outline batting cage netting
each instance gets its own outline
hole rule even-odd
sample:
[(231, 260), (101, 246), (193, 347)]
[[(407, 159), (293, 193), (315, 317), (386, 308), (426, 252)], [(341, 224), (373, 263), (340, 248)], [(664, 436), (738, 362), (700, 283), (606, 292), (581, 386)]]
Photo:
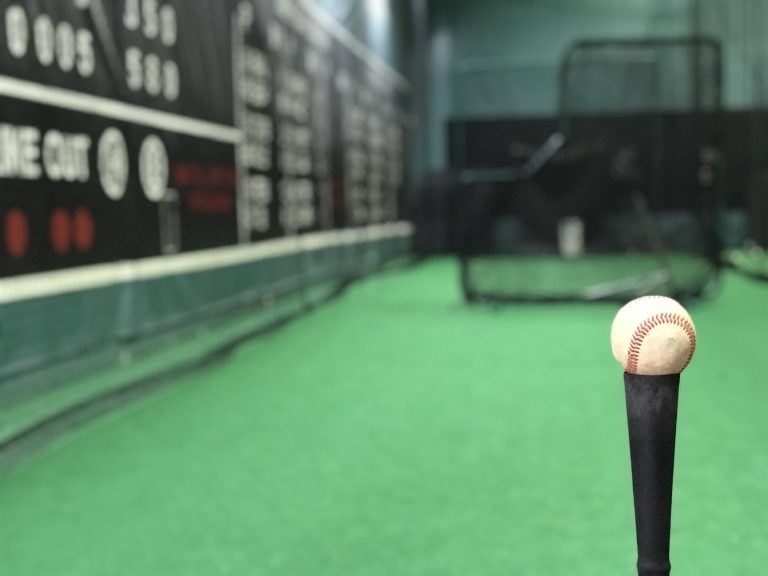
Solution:
[[(502, 117), (496, 110), (493, 118), (474, 114), (471, 106), (461, 111), (451, 126), (451, 159), (458, 175), (454, 217), (459, 248), (463, 291), (469, 301), (545, 301), (624, 300), (651, 293), (683, 298), (699, 296), (710, 288), (717, 276), (719, 251), (715, 223), (721, 165), (719, 149), (722, 63), (719, 43), (708, 38), (580, 41), (565, 54), (559, 74), (559, 120), (545, 135), (546, 122)], [(475, 92), (489, 89), (499, 77), (494, 94), (511, 83), (503, 71), (485, 70), (480, 79), (475, 71), (460, 84)], [(475, 94), (466, 101), (482, 102), (482, 94)]]

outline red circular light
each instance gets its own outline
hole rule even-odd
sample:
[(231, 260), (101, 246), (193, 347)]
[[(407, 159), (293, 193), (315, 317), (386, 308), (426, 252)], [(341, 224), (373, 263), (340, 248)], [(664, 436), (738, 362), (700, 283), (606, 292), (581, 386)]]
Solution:
[(26, 254), (29, 244), (29, 227), (27, 218), (24, 212), (18, 209), (12, 209), (5, 215), (4, 222), (4, 237), (6, 249), (9, 255), (17, 260)]
[(49, 225), (49, 230), (51, 245), (54, 251), (59, 254), (64, 254), (70, 250), (72, 239), (71, 221), (68, 212), (62, 208), (56, 208), (51, 215)]
[(93, 218), (90, 209), (80, 207), (75, 210), (73, 218), (73, 228), (74, 244), (78, 251), (83, 252), (87, 252), (91, 250), (94, 242), (95, 230)]

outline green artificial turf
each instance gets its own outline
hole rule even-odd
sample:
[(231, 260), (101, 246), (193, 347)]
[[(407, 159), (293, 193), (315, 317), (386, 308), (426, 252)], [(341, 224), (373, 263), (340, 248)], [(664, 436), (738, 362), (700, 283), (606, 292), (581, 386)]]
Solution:
[[(634, 573), (634, 528), (621, 368), (609, 354), (608, 333), (616, 307), (609, 305), (522, 306), (502, 308), (467, 307), (460, 299), (454, 263), (435, 260), (408, 271), (391, 272), (356, 285), (347, 295), (276, 333), (241, 347), (232, 357), (131, 406), (95, 421), (0, 477), (0, 567), (12, 576), (201, 575), (381, 576), (630, 575)], [(682, 379), (671, 559), (675, 576), (761, 575), (768, 560), (764, 531), (768, 521), (768, 417), (764, 371), (768, 286), (728, 275), (721, 294), (690, 308), (699, 332), (700, 350)]]

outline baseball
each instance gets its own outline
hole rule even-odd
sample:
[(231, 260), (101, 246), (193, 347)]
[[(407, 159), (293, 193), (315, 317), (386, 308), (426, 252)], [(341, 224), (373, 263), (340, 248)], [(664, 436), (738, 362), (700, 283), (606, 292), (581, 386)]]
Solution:
[(611, 342), (613, 355), (622, 365), (627, 373), (646, 375), (658, 375), (677, 374), (683, 371), (692, 358), (696, 345), (696, 331), (689, 314), (678, 302), (670, 298), (661, 296), (648, 296), (632, 300), (620, 309), (613, 322), (611, 330)]

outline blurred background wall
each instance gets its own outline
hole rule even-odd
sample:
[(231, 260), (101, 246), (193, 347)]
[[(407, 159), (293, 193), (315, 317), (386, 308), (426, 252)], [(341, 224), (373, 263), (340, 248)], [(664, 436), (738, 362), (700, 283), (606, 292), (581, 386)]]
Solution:
[[(653, 1), (631, 0), (610, 1), (606, 0), (544, 0), (540, 1), (490, 0), (483, 2), (466, 2), (459, 0), (432, 0), (431, 7), (430, 63), (431, 67), (430, 166), (433, 170), (446, 167), (445, 121), (465, 107), (485, 107), (489, 115), (513, 111), (520, 116), (550, 117), (557, 115), (558, 70), (563, 53), (577, 40), (598, 37), (616, 38), (655, 35), (685, 35), (691, 30), (691, 0)], [(482, 103), (465, 100), (478, 91), (467, 85), (482, 79), (484, 74), (505, 75), (504, 90)]]
[[(482, 2), (466, 2), (459, 0), (433, 0), (429, 2), (429, 39), (428, 43), (429, 101), (424, 117), (426, 160), (422, 167), (424, 174), (436, 174), (450, 167), (446, 131), (450, 119), (464, 117), (556, 119), (557, 115), (558, 70), (565, 51), (580, 39), (707, 35), (721, 41), (723, 53), (723, 103), (725, 112), (726, 199), (722, 227), (732, 244), (748, 236), (766, 236), (759, 223), (765, 214), (766, 162), (763, 112), (768, 98), (764, 65), (767, 47), (763, 34), (768, 25), (768, 6), (760, 0), (580, 0), (489, 0)], [(753, 213), (751, 220), (744, 214), (745, 209)]]

